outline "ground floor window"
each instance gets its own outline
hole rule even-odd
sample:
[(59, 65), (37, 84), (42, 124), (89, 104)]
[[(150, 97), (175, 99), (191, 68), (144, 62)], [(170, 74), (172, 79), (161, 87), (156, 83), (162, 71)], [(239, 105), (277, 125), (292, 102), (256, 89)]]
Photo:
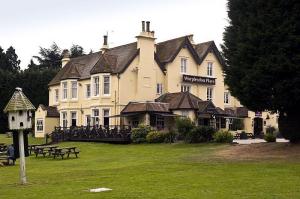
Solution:
[(37, 131), (43, 131), (43, 119), (37, 119), (36, 126)]
[(217, 118), (216, 119), (216, 127), (217, 129), (226, 128), (226, 122), (225, 118), (219, 118), (221, 117)]
[(61, 112), (62, 118), (62, 127), (67, 127), (68, 123), (67, 118), (67, 112)]
[(73, 111), (72, 113), (71, 111), (71, 126), (73, 127), (77, 126), (77, 112)]
[(92, 124), (95, 125), (99, 125), (99, 109), (93, 109), (92, 112)]
[(137, 126), (138, 128), (139, 123), (139, 119), (140, 118), (136, 117), (132, 119), (132, 127), (136, 128)]
[(157, 115), (150, 115), (150, 126), (155, 127), (159, 130), (162, 129), (164, 129), (165, 124), (164, 117)]
[(105, 126), (109, 126), (110, 125), (109, 120), (109, 111), (111, 110), (107, 109), (103, 109), (103, 125)]
[(181, 85), (181, 92), (190, 92), (191, 85), (190, 87), (190, 85), (186, 85), (185, 84)]
[(90, 126), (91, 124), (91, 115), (86, 115), (85, 118), (85, 122), (86, 126)]

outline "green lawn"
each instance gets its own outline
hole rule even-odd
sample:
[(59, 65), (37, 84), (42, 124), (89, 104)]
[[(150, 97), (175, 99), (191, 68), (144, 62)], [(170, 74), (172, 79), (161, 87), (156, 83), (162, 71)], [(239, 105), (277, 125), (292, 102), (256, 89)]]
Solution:
[[(227, 160), (215, 157), (216, 152), (232, 146), (228, 145), (206, 144), (191, 145), (182, 143), (176, 144), (115, 145), (96, 143), (81, 143), (67, 142), (59, 145), (68, 146), (78, 146), (81, 152), (79, 159), (54, 160), (50, 158), (37, 158), (33, 156), (26, 158), (28, 185), (22, 186), (18, 184), (19, 178), (19, 165), (11, 167), (0, 167), (0, 198), (56, 198), (144, 198), (170, 198), (175, 199), (210, 198), (284, 198), (288, 199), (295, 198), (300, 198), (300, 160), (286, 161), (275, 160), (255, 161)], [(100, 193), (88, 193), (89, 188), (106, 187), (114, 190)], [(0, 143), (11, 141), (0, 134)], [(31, 142), (42, 142), (31, 138)]]

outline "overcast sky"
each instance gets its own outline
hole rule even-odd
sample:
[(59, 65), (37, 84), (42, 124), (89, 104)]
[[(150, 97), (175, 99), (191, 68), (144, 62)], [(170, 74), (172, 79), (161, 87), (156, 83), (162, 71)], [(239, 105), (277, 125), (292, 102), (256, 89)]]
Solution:
[(91, 49), (96, 52), (101, 48), (103, 41), (103, 36), (107, 31), (109, 35), (109, 43), (110, 47), (116, 46), (136, 41), (135, 36), (139, 34), (142, 20), (151, 21), (151, 30), (154, 30), (158, 42), (178, 37), (189, 34), (194, 34), (194, 39), (196, 43), (204, 42), (210, 40), (214, 40), (218, 46), (222, 43), (222, 36), (224, 28), (227, 24), (226, 0), (125, 0), (108, 0), (104, 1), (100, 0), (37, 0), (0, 0), (0, 46), (6, 50), (10, 46), (14, 47), (21, 61), (21, 67), (24, 69), (28, 64), (32, 56), (38, 54), (39, 46), (48, 47), (55, 41), (61, 49), (68, 48), (73, 44), (81, 45), (87, 53)]

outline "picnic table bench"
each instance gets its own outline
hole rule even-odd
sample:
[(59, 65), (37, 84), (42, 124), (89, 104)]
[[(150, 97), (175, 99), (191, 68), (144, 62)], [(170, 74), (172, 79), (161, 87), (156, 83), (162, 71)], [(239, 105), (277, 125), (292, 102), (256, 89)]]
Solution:
[(0, 162), (1, 162), (7, 165), (9, 164), (9, 155), (8, 157), (6, 152), (0, 152)]
[(234, 135), (234, 139), (245, 139), (252, 138), (253, 140), (254, 136), (253, 133), (246, 133), (244, 134), (246, 135), (242, 136), (243, 133), (238, 133), (238, 132)]
[(40, 146), (44, 146), (40, 144), (31, 144), (33, 145), (28, 145), (29, 154), (31, 155), (33, 151), (34, 152), (36, 148), (36, 147)]
[(36, 158), (39, 154), (43, 155), (44, 158), (48, 152), (49, 156), (51, 155), (54, 149), (58, 147), (59, 146), (36, 146), (34, 152), (36, 156)]
[(74, 154), (76, 157), (77, 159), (78, 157), (78, 153), (79, 155), (80, 151), (75, 149), (78, 147), (65, 147), (63, 148), (55, 148), (53, 152), (52, 153), (54, 160), (57, 156), (61, 156), (62, 160), (63, 159), (65, 154), (67, 154), (67, 158), (69, 158), (70, 154)]
[(7, 145), (3, 144), (4, 145), (0, 145), (0, 152), (6, 152), (7, 150)]

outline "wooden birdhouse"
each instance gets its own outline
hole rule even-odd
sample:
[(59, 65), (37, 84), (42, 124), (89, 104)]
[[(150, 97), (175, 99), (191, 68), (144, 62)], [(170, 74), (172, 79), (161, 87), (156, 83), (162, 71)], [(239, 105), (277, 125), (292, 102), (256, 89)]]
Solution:
[(32, 111), (36, 109), (35, 108), (31, 102), (29, 100), (23, 93), (21, 88), (16, 88), (15, 92), (6, 106), (4, 110), (5, 113), (8, 113), (8, 117), (9, 129), (12, 130), (21, 130), (28, 129), (32, 128)]

